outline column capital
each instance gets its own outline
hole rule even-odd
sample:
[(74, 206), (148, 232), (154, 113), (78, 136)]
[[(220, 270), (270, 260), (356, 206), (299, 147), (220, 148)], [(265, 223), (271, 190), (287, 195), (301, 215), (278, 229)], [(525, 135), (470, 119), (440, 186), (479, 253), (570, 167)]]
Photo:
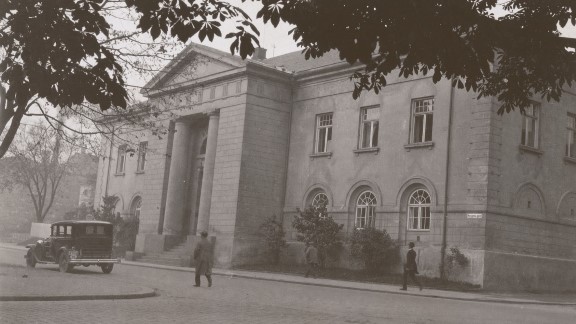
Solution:
[(216, 109), (208, 111), (206, 113), (210, 118), (214, 118), (219, 117), (220, 110), (219, 109)]

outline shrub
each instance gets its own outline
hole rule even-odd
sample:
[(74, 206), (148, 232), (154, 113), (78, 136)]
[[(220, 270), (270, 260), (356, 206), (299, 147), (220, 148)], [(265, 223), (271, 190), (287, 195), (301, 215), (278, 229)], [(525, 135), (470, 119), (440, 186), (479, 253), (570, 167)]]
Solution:
[(368, 227), (363, 229), (355, 229), (351, 236), (350, 242), (351, 244), (351, 253), (352, 257), (361, 260), (368, 271), (376, 273), (381, 273), (388, 267), (397, 264), (400, 259), (398, 246), (391, 238), (385, 230), (380, 230)]
[(260, 232), (263, 238), (263, 242), (267, 255), (267, 256), (272, 264), (278, 264), (281, 250), (286, 247), (285, 232), (283, 226), (281, 222), (277, 220), (275, 215), (266, 218), (260, 227)]
[(461, 252), (458, 247), (451, 247), (450, 250), (450, 254), (447, 254), (446, 257), (447, 263), (450, 265), (457, 264), (462, 267), (466, 267), (469, 263), (469, 261), (468, 257)]
[(309, 244), (313, 245), (318, 248), (319, 256), (320, 266), (324, 268), (327, 255), (335, 259), (341, 248), (341, 243), (338, 234), (344, 226), (335, 222), (327, 213), (325, 204), (317, 206), (311, 206), (302, 211), (298, 209), (298, 213), (294, 218), (292, 224), (293, 228), (298, 232), (297, 236), (297, 240)]

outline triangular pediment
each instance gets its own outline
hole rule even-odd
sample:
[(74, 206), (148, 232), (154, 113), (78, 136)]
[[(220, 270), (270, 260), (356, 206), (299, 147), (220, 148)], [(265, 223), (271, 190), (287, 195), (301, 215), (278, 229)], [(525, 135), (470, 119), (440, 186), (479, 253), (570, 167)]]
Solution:
[(184, 83), (238, 68), (245, 66), (245, 62), (240, 58), (224, 52), (201, 45), (195, 44), (190, 45), (175, 58), (144, 87), (143, 92), (158, 90), (165, 88), (172, 88)]

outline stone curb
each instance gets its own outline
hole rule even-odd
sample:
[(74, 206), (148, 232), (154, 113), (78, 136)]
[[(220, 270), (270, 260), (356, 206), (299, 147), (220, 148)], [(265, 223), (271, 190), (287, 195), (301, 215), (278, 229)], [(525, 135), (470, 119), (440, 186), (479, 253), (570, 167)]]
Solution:
[(47, 296), (0, 296), (0, 301), (67, 301), (90, 300), (112, 300), (135, 299), (154, 297), (158, 295), (155, 290), (147, 288), (141, 288), (142, 292), (134, 293), (122, 294), (100, 295), (69, 295)]
[[(476, 302), (527, 305), (567, 306), (575, 306), (576, 302), (565, 303), (559, 302), (550, 302), (530, 300), (526, 300), (510, 299), (494, 297), (486, 297), (480, 298), (471, 296), (470, 298), (432, 294), (422, 294), (407, 292), (385, 290), (362, 287), (354, 287), (350, 286), (292, 279), (276, 278), (265, 278), (260, 275), (263, 273), (244, 271), (246, 273), (240, 273), (219, 269), (214, 269), (213, 275), (226, 277), (279, 282), (321, 287), (345, 289), (359, 291), (364, 291), (376, 293), (381, 293), (428, 298)], [(134, 266), (161, 269), (175, 271), (195, 273), (194, 268), (189, 268), (169, 266), (130, 261), (122, 261), (122, 265)], [(23, 247), (17, 246), (0, 245), (0, 248), (4, 248), (22, 250), (27, 250)], [(138, 299), (143, 297), (134, 297)], [(73, 300), (77, 300), (75, 297)]]
[[(430, 294), (421, 294), (415, 293), (374, 289), (359, 287), (355, 287), (317, 282), (294, 280), (279, 278), (264, 278), (257, 275), (261, 273), (256, 272), (249, 274), (241, 274), (224, 270), (216, 269), (211, 273), (214, 275), (231, 278), (240, 278), (267, 281), (279, 282), (321, 287), (345, 289), (359, 291), (363, 291), (389, 294), (441, 299), (464, 301), (492, 303), (527, 305), (567, 306), (575, 306), (576, 302), (572, 303), (548, 302), (540, 301), (508, 299), (491, 297), (479, 298), (472, 297), (468, 298), (450, 296), (446, 296)], [(128, 261), (122, 261), (123, 265), (144, 267), (194, 273), (194, 268), (185, 268), (153, 264)]]

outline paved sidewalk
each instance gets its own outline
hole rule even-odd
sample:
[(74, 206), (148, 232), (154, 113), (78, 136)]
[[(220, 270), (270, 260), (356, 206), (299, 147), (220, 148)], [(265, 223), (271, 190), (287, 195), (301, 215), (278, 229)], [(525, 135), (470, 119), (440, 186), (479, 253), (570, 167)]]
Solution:
[[(237, 270), (213, 269), (214, 275), (236, 278), (243, 278), (328, 287), (394, 294), (409, 295), (425, 297), (467, 301), (519, 304), (564, 305), (576, 305), (576, 294), (562, 294), (494, 293), (481, 291), (477, 292), (464, 292), (430, 289), (419, 290), (415, 287), (409, 287), (409, 291), (400, 291), (398, 286), (326, 279), (315, 279), (287, 274), (257, 272)], [(154, 293), (148, 287), (138, 292), (137, 287), (120, 287), (116, 284), (109, 284), (103, 280), (103, 284), (97, 287), (90, 287), (91, 291), (90, 295), (82, 295), (88, 299), (95, 299), (114, 296), (118, 298), (140, 298), (138, 297), (129, 297), (141, 295), (145, 297)], [(55, 298), (59, 297), (50, 295), (54, 288), (45, 282), (35, 285), (33, 276), (26, 278), (30, 280), (25, 284), (28, 291), (25, 296), (41, 296), (45, 294), (50, 297)], [(123, 261), (119, 266), (131, 266), (157, 268), (173, 271), (194, 272), (194, 268), (174, 267), (139, 262)], [(26, 290), (18, 290), (20, 286), (13, 283), (5, 284), (0, 275), (0, 300), (5, 300), (4, 296), (10, 293), (11, 288), (13, 293)], [(15, 249), (25, 251), (25, 247), (0, 243), (0, 248)], [(66, 280), (66, 286), (75, 287), (64, 274), (56, 273), (53, 274), (62, 275), (62, 280)], [(77, 286), (79, 292), (85, 291), (86, 287)], [(57, 277), (52, 285), (58, 285)], [(96, 293), (92, 293), (92, 289), (101, 290)], [(70, 289), (69, 295), (73, 294), (74, 289)], [(80, 299), (76, 297), (70, 299)]]

